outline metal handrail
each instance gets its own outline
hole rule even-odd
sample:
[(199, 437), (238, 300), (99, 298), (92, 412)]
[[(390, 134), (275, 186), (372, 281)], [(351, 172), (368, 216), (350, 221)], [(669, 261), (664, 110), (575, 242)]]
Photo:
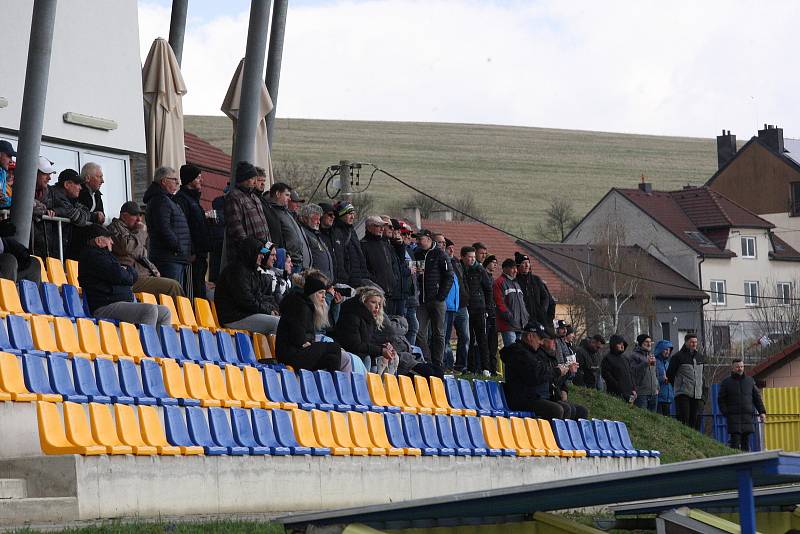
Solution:
[[(59, 259), (63, 262), (64, 258), (62, 233), (62, 224), (70, 224), (71, 220), (67, 218), (55, 216), (43, 215), (40, 220), (47, 222), (53, 222), (57, 223), (58, 235), (58, 239)], [(34, 231), (35, 225), (31, 225), (31, 234), (29, 248), (33, 249), (34, 235)]]

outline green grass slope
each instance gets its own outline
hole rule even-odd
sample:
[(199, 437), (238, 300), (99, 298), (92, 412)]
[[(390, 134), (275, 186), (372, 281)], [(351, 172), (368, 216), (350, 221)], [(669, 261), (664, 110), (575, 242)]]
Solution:
[(587, 406), (591, 417), (595, 418), (616, 420), (625, 422), (629, 430), (633, 444), (638, 448), (660, 450), (662, 464), (734, 454), (735, 451), (722, 444), (679, 423), (674, 419), (633, 407), (620, 399), (601, 392), (580, 387), (571, 387), (570, 392), (570, 401)]
[[(582, 215), (612, 187), (635, 187), (643, 173), (656, 189), (675, 189), (687, 184), (701, 185), (716, 171), (716, 145), (713, 139), (684, 138), (488, 125), (279, 119), (276, 124), (273, 161), (293, 161), (314, 166), (321, 177), (324, 168), (343, 159), (369, 161), (434, 195), (471, 193), (491, 221), (508, 230), (519, 231), (529, 238), (553, 195), (562, 195), (573, 199), (578, 214)], [(229, 118), (215, 116), (186, 116), (184, 128), (230, 153), (232, 128)], [(369, 192), (375, 195), (378, 207), (385, 208), (407, 199), (411, 191), (386, 176), (377, 175)]]

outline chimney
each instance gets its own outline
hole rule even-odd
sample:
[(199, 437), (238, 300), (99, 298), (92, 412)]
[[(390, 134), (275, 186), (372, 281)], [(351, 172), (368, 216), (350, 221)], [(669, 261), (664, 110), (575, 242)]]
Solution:
[(429, 218), (430, 220), (453, 221), (453, 213), (449, 210), (432, 210)]
[(643, 192), (646, 193), (652, 193), (652, 184), (647, 182), (645, 182), (645, 178), (644, 174), (642, 174), (640, 183), (638, 185), (638, 189)]
[(419, 208), (415, 206), (403, 207), (401, 214), (401, 216), (417, 229), (421, 229), (421, 216)]
[(776, 126), (765, 124), (764, 129), (758, 131), (758, 139), (775, 152), (779, 154), (784, 154), (784, 146), (783, 129)]
[(737, 151), (736, 136), (731, 134), (730, 129), (726, 132), (723, 128), (722, 135), (717, 136), (717, 139), (718, 168), (720, 169), (735, 157)]

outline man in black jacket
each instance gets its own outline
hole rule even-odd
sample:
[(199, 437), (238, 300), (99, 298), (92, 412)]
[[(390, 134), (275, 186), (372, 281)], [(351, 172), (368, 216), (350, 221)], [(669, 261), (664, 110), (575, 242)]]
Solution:
[(334, 262), (335, 283), (344, 284), (357, 288), (369, 283), (370, 277), (365, 258), (357, 235), (353, 226), (356, 216), (355, 207), (350, 203), (342, 201), (334, 206), (337, 217), (331, 230), (331, 239), (333, 246), (331, 250)]
[(602, 335), (597, 334), (589, 338), (582, 340), (576, 351), (576, 359), (579, 365), (576, 377), (573, 381), (574, 384), (600, 390), (605, 390), (605, 383), (601, 375), (600, 368), (603, 357), (601, 350), (606, 342)]
[(478, 374), (482, 371), (485, 376), (491, 375), (487, 334), (486, 315), (487, 304), (493, 300), (491, 282), (481, 264), (477, 262), (475, 249), (471, 247), (462, 247), (460, 252), (464, 283), (468, 293), (467, 304), (469, 316), (470, 339), (474, 341), (475, 351), (469, 351), (473, 356), (467, 366), (470, 372)]
[(175, 170), (169, 167), (159, 167), (154, 174), (154, 180), (145, 193), (143, 199), (146, 205), (145, 218), (149, 235), (149, 258), (156, 266), (162, 276), (171, 278), (181, 283), (186, 293), (187, 286), (185, 276), (192, 252), (191, 235), (186, 216), (174, 199), (178, 189), (179, 179)]
[(238, 257), (224, 268), (218, 280), (215, 292), (215, 303), (220, 323), (227, 328), (247, 330), (269, 334), (275, 334), (279, 322), (278, 307), (269, 277), (260, 271), (260, 267), (270, 252), (270, 243), (265, 244), (249, 236), (241, 242)]
[[(95, 223), (100, 223), (99, 214), (91, 213), (87, 207), (78, 200), (85, 181), (74, 169), (65, 169), (59, 174), (57, 184), (51, 188), (51, 207), (56, 216), (70, 219), (70, 224), (62, 226), (62, 242), (63, 250), (67, 258), (78, 259), (80, 252), (87, 242), (80, 237), (81, 229)], [(73, 234), (75, 234), (75, 239), (73, 245)]]
[(192, 297), (207, 298), (206, 287), (206, 275), (208, 267), (208, 256), (211, 244), (206, 213), (200, 203), (203, 179), (200, 168), (194, 165), (188, 164), (181, 167), (180, 172), (181, 188), (175, 196), (175, 200), (185, 214), (190, 232), (193, 253), (191, 257), (191, 283), (186, 285), (192, 287)]
[(526, 307), (531, 320), (535, 320), (543, 324), (552, 324), (554, 317), (554, 306), (551, 306), (552, 297), (545, 283), (537, 276), (533, 274), (532, 269), (531, 262), (528, 256), (515, 251), (515, 262), (517, 265), (517, 273), (516, 280), (519, 284), (522, 290)]
[[(417, 337), (417, 344), (423, 351), (427, 360), (442, 368), (443, 364), (445, 316), (446, 309), (445, 301), (453, 283), (453, 274), (450, 262), (443, 251), (435, 246), (432, 233), (428, 230), (422, 229), (416, 235), (419, 245), (415, 252), (415, 258), (421, 267), (418, 273), (420, 292), (420, 304), (417, 310), (417, 316), (419, 323), (419, 329)], [(430, 328), (430, 345), (428, 341), (428, 332)]]
[(288, 205), (292, 189), (287, 183), (277, 182), (270, 187), (268, 197), (263, 201), (264, 212), (269, 228), (269, 232), (272, 240), (279, 248), (285, 248), (292, 260), (294, 272), (300, 272), (311, 264), (310, 252), (305, 244), (300, 226), (288, 209)]
[(363, 254), (366, 261), (366, 265), (370, 275), (370, 279), (382, 289), (387, 300), (395, 297), (400, 276), (394, 256), (394, 252), (388, 240), (384, 235), (386, 225), (382, 218), (378, 216), (371, 215), (366, 218), (365, 225), (365, 234), (360, 243)]
[(618, 334), (613, 334), (609, 341), (609, 351), (603, 359), (601, 363), (601, 374), (603, 379), (606, 383), (608, 393), (617, 396), (630, 403), (634, 403), (636, 396), (635, 386), (629, 360), (623, 355), (628, 345), (622, 336)]
[(92, 315), (97, 318), (109, 318), (134, 324), (169, 325), (171, 315), (169, 309), (164, 306), (135, 302), (131, 288), (137, 277), (137, 272), (133, 267), (120, 264), (112, 252), (113, 240), (109, 231), (101, 225), (95, 224), (86, 229), (87, 244), (81, 250), (79, 262), (79, 280)]
[(726, 416), (730, 448), (749, 451), (749, 445), (750, 437), (754, 431), (753, 417), (758, 412), (759, 421), (763, 423), (766, 419), (766, 409), (758, 389), (753, 378), (744, 374), (744, 362), (738, 358), (733, 360), (731, 375), (721, 382), (718, 397), (718, 402), (721, 413)]

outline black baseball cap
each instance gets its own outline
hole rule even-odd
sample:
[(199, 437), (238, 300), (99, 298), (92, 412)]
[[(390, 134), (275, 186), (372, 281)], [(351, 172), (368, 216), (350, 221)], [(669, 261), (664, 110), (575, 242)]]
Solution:
[(76, 171), (73, 169), (68, 168), (61, 171), (58, 177), (58, 183), (62, 184), (67, 181), (73, 182), (82, 185), (85, 183), (85, 179)]
[(541, 324), (534, 321), (529, 322), (523, 327), (522, 332), (534, 333), (534, 334), (538, 335), (541, 339), (552, 338), (552, 334)]
[(0, 152), (4, 153), (11, 157), (15, 157), (17, 154), (10, 142), (6, 140), (0, 140)]
[(413, 237), (418, 238), (425, 236), (426, 237), (432, 238), (433, 234), (430, 230), (426, 229), (420, 229), (417, 233), (413, 234)]
[(127, 213), (131, 215), (141, 215), (143, 212), (141, 208), (137, 202), (133, 201), (127, 201), (121, 206), (120, 211), (122, 213)]

